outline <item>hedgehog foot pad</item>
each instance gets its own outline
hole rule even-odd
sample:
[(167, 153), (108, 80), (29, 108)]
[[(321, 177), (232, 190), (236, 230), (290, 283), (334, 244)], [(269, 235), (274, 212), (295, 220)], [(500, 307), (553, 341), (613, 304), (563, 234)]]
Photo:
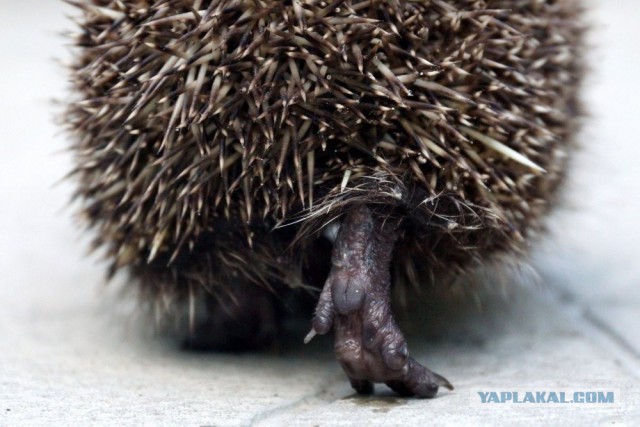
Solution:
[(316, 334), (325, 334), (333, 327), (335, 331), (335, 350), (336, 356), (356, 391), (363, 394), (373, 393), (373, 384), (383, 382), (402, 396), (434, 397), (440, 386), (453, 389), (448, 381), (424, 367), (409, 356), (406, 341), (393, 316), (390, 304), (390, 267), (393, 249), (398, 236), (397, 228), (398, 222), (391, 218), (382, 219), (376, 218), (368, 207), (362, 206), (347, 214), (340, 227), (332, 253), (332, 268), (320, 296), (312, 329), (306, 340), (310, 340)]

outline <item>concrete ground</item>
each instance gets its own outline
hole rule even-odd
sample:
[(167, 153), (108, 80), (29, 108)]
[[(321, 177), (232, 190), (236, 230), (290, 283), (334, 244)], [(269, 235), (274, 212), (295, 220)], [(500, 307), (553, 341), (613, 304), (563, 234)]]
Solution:
[[(87, 240), (71, 221), (71, 213), (65, 206), (72, 189), (67, 181), (54, 186), (71, 167), (64, 140), (52, 122), (52, 98), (64, 95), (65, 75), (53, 59), (67, 57), (59, 32), (71, 26), (63, 14), (70, 9), (57, 1), (0, 1), (0, 203), (0, 425), (274, 425), (328, 426), (339, 425), (639, 425), (640, 419), (640, 267), (636, 264), (640, 246), (639, 210), (640, 206), (640, 137), (638, 132), (640, 85), (636, 76), (640, 67), (640, 5), (637, 0), (593, 1), (589, 18), (594, 25), (589, 60), (592, 71), (586, 86), (586, 101), (591, 113), (582, 136), (584, 148), (576, 157), (566, 205), (550, 219), (551, 235), (535, 249), (534, 263), (541, 279), (532, 281), (530, 273), (514, 277), (505, 297), (487, 296), (481, 308), (434, 314), (435, 322), (414, 325), (409, 344), (413, 355), (456, 384), (455, 392), (443, 391), (433, 400), (401, 399), (379, 387), (375, 397), (355, 397), (331, 355), (331, 339), (318, 339), (308, 346), (301, 345), (302, 335), (276, 352), (238, 356), (185, 353), (158, 337), (134, 312), (130, 302), (117, 297), (116, 286), (104, 287), (102, 265), (84, 256)], [(476, 390), (515, 390), (615, 390), (615, 403), (598, 405), (480, 405)]]

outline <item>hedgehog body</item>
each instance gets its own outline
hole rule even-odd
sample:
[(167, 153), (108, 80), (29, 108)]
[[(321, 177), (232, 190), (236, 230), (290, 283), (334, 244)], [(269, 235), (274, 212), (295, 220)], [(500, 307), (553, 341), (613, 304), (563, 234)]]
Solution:
[[(76, 58), (72, 66), (74, 90), (80, 98), (70, 104), (65, 119), (73, 133), (78, 191), (88, 223), (97, 231), (96, 246), (106, 248), (114, 270), (128, 270), (146, 298), (166, 305), (205, 295), (220, 299), (242, 294), (245, 285), (272, 289), (323, 285), (309, 278), (315, 262), (333, 251), (323, 235), (338, 227), (329, 279), (339, 276), (338, 246), (351, 255), (357, 233), (383, 236), (370, 244), (394, 254), (388, 262), (396, 280), (419, 285), (453, 275), (498, 253), (520, 253), (548, 207), (563, 175), (577, 116), (576, 93), (581, 73), (578, 55), (582, 30), (577, 2), (570, 0), (410, 0), (186, 0), (84, 0), (73, 2), (82, 12)], [(386, 377), (347, 370), (356, 390), (367, 391), (366, 380), (383, 381), (404, 394), (430, 395), (406, 389)], [(335, 301), (325, 314), (333, 319), (349, 314)], [(324, 311), (319, 305), (313, 330), (326, 333), (318, 318)], [(385, 232), (386, 223), (395, 224), (393, 232)]]

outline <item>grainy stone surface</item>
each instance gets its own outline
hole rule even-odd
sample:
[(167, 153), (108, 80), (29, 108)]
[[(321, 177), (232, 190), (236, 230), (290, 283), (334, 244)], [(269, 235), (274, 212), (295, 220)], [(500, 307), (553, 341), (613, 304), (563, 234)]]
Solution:
[[(507, 300), (490, 296), (478, 310), (440, 316), (438, 323), (426, 323), (409, 337), (413, 356), (455, 383), (455, 392), (442, 391), (434, 400), (399, 399), (379, 386), (375, 397), (355, 398), (331, 353), (331, 340), (321, 338), (306, 347), (298, 341), (275, 352), (240, 356), (183, 353), (148, 330), (129, 304), (118, 298), (114, 286), (103, 287), (101, 263), (83, 256), (87, 239), (72, 225), (66, 204), (72, 187), (66, 182), (53, 186), (70, 169), (70, 157), (62, 151), (66, 143), (53, 124), (50, 99), (64, 94), (65, 75), (53, 59), (67, 57), (59, 32), (68, 27), (64, 14), (71, 10), (58, 1), (26, 1), (0, 4), (1, 59), (0, 88), (0, 256), (0, 425), (265, 425), (522, 425), (534, 423), (548, 425), (638, 425), (640, 418), (640, 272), (636, 259), (640, 246), (640, 230), (637, 213), (640, 209), (639, 114), (640, 84), (636, 77), (640, 64), (637, 47), (640, 43), (640, 4), (635, 0), (593, 1), (590, 62), (593, 70), (586, 86), (586, 102), (592, 113), (582, 137), (585, 147), (577, 157), (564, 208), (550, 220), (552, 235), (535, 250), (535, 263), (541, 275), (541, 286), (515, 286)], [(472, 389), (617, 389), (616, 404), (587, 407), (572, 406), (518, 407), (503, 405), (473, 405)], [(433, 325), (449, 325), (450, 334), (443, 338)], [(424, 334), (439, 338), (424, 341)]]

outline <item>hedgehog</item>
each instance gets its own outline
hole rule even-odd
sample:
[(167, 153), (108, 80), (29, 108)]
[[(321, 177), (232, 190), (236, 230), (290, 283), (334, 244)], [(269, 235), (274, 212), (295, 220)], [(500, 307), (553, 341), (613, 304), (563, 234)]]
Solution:
[(583, 68), (579, 59), (583, 29), (578, 1), (566, 0), (66, 0), (76, 8), (78, 31), (72, 35), (74, 56), (69, 68), (72, 95), (64, 114), (75, 164), (73, 171), (82, 218), (109, 261), (109, 275), (124, 271), (142, 300), (169, 316), (180, 316), (177, 307), (186, 307), (191, 341), (219, 349), (261, 347), (272, 340), (280, 317), (275, 306), (289, 295), (311, 294), (318, 302), (305, 341), (333, 330), (335, 356), (358, 393), (372, 393), (376, 383), (383, 383), (402, 396), (433, 397), (441, 386), (452, 390), (451, 383), (410, 357), (405, 338), (391, 311), (391, 289), (439, 287), (498, 256), (522, 257), (551, 205), (564, 175), (580, 115), (577, 95)]

